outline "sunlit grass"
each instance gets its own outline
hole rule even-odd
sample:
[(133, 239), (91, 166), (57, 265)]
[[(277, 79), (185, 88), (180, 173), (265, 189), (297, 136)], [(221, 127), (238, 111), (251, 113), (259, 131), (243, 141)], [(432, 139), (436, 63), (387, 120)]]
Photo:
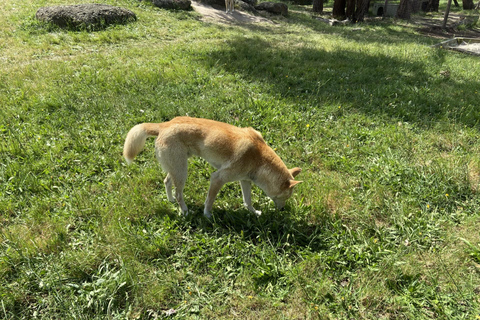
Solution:
[[(300, 10), (269, 25), (221, 25), (200, 21), (196, 12), (164, 11), (142, 1), (106, 1), (136, 11), (138, 22), (94, 32), (60, 30), (34, 21), (37, 7), (65, 1), (5, 2), (0, 11), (0, 310), (0, 319), (54, 318), (160, 318), (169, 314), (174, 318), (308, 318), (474, 318), (478, 313), (479, 276), (478, 187), (480, 179), (478, 89), (480, 71), (476, 57), (429, 48), (436, 40), (423, 37), (413, 29), (389, 22), (377, 22), (354, 27), (331, 27), (316, 21)], [(188, 114), (256, 128), (289, 166), (302, 166), (301, 183), (284, 212), (277, 212), (259, 188), (254, 188), (253, 202), (264, 214), (258, 219), (243, 208), (239, 184), (226, 184), (215, 203), (211, 222), (201, 216), (212, 168), (200, 159), (191, 159), (185, 196), (192, 215), (180, 218), (177, 205), (168, 202), (163, 187), (163, 175), (154, 157), (152, 140), (131, 166), (126, 166), (121, 155), (125, 133), (138, 122), (158, 122)]]

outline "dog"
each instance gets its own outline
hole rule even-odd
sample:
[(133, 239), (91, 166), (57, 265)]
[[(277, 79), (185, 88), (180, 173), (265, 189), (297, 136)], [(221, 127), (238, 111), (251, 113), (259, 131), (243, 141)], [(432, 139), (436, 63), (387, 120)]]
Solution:
[[(143, 150), (147, 137), (156, 137), (155, 146), (157, 158), (162, 168), (167, 174), (164, 183), (168, 200), (172, 202), (177, 201), (183, 214), (188, 215), (188, 209), (184, 201), (183, 192), (187, 177), (188, 158), (192, 156), (200, 156), (217, 169), (211, 176), (209, 189), (204, 208), (204, 215), (210, 219), (213, 203), (221, 187), (227, 182), (240, 181), (244, 204), (247, 209), (260, 217), (261, 211), (255, 210), (251, 202), (251, 181), (260, 187), (274, 202), (278, 209), (282, 209), (293, 192), (294, 187), (301, 182), (293, 179), (301, 172), (300, 168), (288, 169), (282, 160), (266, 143), (260, 133), (252, 128), (241, 128), (225, 123), (207, 119), (187, 117), (177, 117), (167, 122), (159, 123), (144, 123), (134, 126), (127, 134), (123, 150), (123, 154), (128, 164), (132, 163), (135, 156)], [(175, 198), (172, 193), (172, 185), (175, 186)]]
[(233, 13), (235, 10), (234, 6), (235, 4), (235, 0), (225, 0), (226, 10), (227, 15), (229, 13)]

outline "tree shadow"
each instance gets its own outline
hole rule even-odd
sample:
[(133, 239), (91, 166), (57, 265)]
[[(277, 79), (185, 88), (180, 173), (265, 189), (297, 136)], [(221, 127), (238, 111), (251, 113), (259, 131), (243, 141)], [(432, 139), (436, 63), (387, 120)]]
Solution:
[[(337, 25), (331, 26), (316, 19), (316, 15), (308, 8), (301, 6), (290, 5), (290, 19), (285, 20), (285, 22), (295, 24), (299, 23), (313, 32), (319, 32), (329, 34), (333, 33), (341, 37), (354, 40), (363, 43), (381, 43), (385, 44), (416, 43), (426, 43), (430, 44), (437, 43), (439, 38), (449, 38), (457, 36), (470, 37), (477, 37), (479, 32), (479, 28), (473, 27), (467, 29), (457, 28), (457, 24), (464, 18), (453, 12), (450, 16), (447, 25), (447, 30), (442, 29), (443, 19), (443, 15), (438, 15), (426, 14), (421, 12), (413, 15), (410, 20), (403, 20), (389, 17), (385, 18), (378, 17), (371, 14), (365, 17), (365, 21), (354, 24)], [(323, 13), (328, 15), (330, 12), (328, 10)]]
[(392, 19), (384, 19), (369, 17), (365, 21), (354, 24), (336, 25), (332, 26), (318, 20), (311, 12), (311, 16), (303, 11), (298, 11), (290, 14), (291, 19), (286, 20), (287, 23), (294, 24), (300, 24), (305, 28), (304, 32), (322, 33), (328, 35), (334, 34), (347, 40), (353, 40), (362, 43), (369, 43), (374, 44), (378, 43), (387, 44), (414, 43), (421, 43), (429, 40), (426, 37), (412, 32), (407, 37), (405, 29), (399, 28), (397, 24), (392, 22)]
[(448, 53), (440, 50), (432, 51), (429, 58), (432, 64), (429, 68), (419, 59), (414, 61), (381, 54), (372, 55), (359, 49), (346, 50), (342, 48), (324, 48), (320, 49), (300, 44), (295, 47), (287, 47), (282, 44), (276, 45), (257, 37), (245, 37), (239, 36), (227, 41), (221, 48), (216, 49), (201, 57), (200, 61), (210, 68), (217, 68), (229, 73), (240, 75), (245, 80), (254, 83), (261, 82), (270, 94), (289, 100), (294, 104), (314, 108), (324, 105), (337, 105), (347, 106), (370, 115), (385, 115), (397, 120), (427, 124), (434, 122), (450, 120), (469, 126), (476, 125), (480, 119), (480, 113), (476, 109), (476, 95), (466, 95), (461, 91), (479, 87), (479, 82), (475, 79), (456, 79), (447, 72), (442, 74), (442, 66)]
[[(432, 44), (439, 41), (423, 34), (419, 34), (415, 31), (422, 27), (426, 23), (411, 22), (418, 26), (411, 28), (412, 32), (407, 33), (406, 28), (401, 28), (402, 23), (390, 18), (383, 19), (376, 17), (369, 17), (363, 22), (354, 24), (334, 25), (330, 25), (316, 18), (317, 16), (307, 8), (291, 5), (288, 17), (278, 16), (273, 16), (269, 17), (271, 23), (240, 23), (235, 26), (257, 32), (264, 32), (268, 34), (273, 34), (277, 33), (282, 34), (286, 32), (280, 26), (283, 24), (301, 26), (297, 31), (288, 31), (302, 35), (311, 34), (316, 34), (335, 35), (344, 39), (356, 41), (360, 43), (377, 44), (424, 43)], [(415, 18), (415, 21), (428, 21), (428, 19)]]

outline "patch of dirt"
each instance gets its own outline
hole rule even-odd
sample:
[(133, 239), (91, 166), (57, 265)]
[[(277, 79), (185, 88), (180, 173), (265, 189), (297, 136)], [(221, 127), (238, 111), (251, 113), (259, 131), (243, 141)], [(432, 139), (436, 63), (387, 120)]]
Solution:
[(211, 6), (204, 4), (198, 2), (192, 1), (192, 8), (203, 16), (202, 20), (228, 24), (243, 23), (243, 24), (256, 23), (265, 23), (274, 24), (271, 20), (244, 12), (240, 11), (235, 11), (232, 13), (227, 14), (226, 12), (221, 9), (216, 9)]
[(465, 53), (474, 54), (472, 55), (480, 56), (480, 38), (466, 38), (456, 37), (451, 39), (445, 40), (433, 46), (434, 47), (453, 50)]
[(410, 22), (414, 24), (417, 28), (419, 32), (423, 34), (431, 37), (440, 38), (451, 38), (455, 37), (470, 38), (480, 38), (480, 28), (476, 26), (472, 28), (467, 28), (463, 29), (458, 27), (458, 24), (462, 21), (463, 17), (460, 14), (450, 13), (447, 22), (446, 29), (442, 29), (443, 21), (444, 20), (443, 16), (438, 15), (434, 16), (427, 15), (425, 16), (413, 16)]
[[(455, 37), (468, 38), (480, 38), (480, 27), (476, 26), (472, 28), (459, 28), (458, 26), (463, 17), (455, 13), (450, 13), (448, 19), (446, 28), (442, 29), (443, 21), (443, 14), (429, 14), (422, 16), (414, 14), (408, 22), (413, 24), (416, 29), (422, 34), (432, 37), (442, 39), (450, 39)], [(193, 1), (192, 2), (193, 9), (202, 15), (202, 20), (225, 24), (255, 24), (260, 23), (275, 24), (272, 20), (243, 11), (237, 11), (227, 14), (223, 8), (215, 8), (209, 5)]]

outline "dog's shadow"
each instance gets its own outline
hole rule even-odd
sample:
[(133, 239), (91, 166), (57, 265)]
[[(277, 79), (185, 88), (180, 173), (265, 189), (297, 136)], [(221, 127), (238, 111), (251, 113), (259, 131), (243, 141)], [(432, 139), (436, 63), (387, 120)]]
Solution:
[[(262, 210), (262, 215), (258, 217), (244, 208), (217, 208), (213, 210), (211, 219), (203, 217), (203, 206), (199, 205), (189, 204), (189, 215), (185, 217), (174, 211), (166, 211), (157, 212), (155, 219), (169, 219), (175, 226), (176, 230), (184, 234), (196, 233), (193, 240), (203, 242), (205, 238), (210, 238), (213, 242), (207, 240), (207, 244), (199, 243), (193, 250), (193, 254), (205, 264), (213, 260), (232, 259), (241, 264), (254, 264), (257, 271), (252, 275), (252, 280), (259, 290), (284, 279), (285, 270), (277, 267), (283, 265), (283, 261), (301, 261), (303, 255), (311, 253), (315, 254), (329, 249), (328, 229), (334, 217), (316, 212), (312, 213), (313, 209), (306, 206), (294, 207), (287, 205), (284, 211), (274, 210), (273, 204), (258, 208)], [(210, 246), (222, 246), (227, 244), (225, 256), (221, 256), (225, 249), (219, 248), (213, 252), (204, 252), (196, 250), (209, 250)], [(167, 250), (170, 254), (174, 254), (174, 250)], [(231, 243), (239, 241), (238, 246)], [(239, 248), (237, 253), (235, 248)], [(200, 257), (204, 254), (205, 258)]]
[(219, 236), (227, 234), (240, 235), (245, 241), (249, 241), (253, 244), (257, 244), (261, 242), (265, 242), (275, 247), (283, 248), (290, 245), (293, 249), (298, 248), (307, 249), (314, 252), (320, 251), (328, 248), (323, 238), (325, 224), (320, 224), (310, 220), (308, 214), (305, 214), (308, 208), (300, 209), (294, 209), (288, 206), (282, 211), (276, 210), (271, 207), (266, 207), (262, 208), (262, 215), (258, 217), (252, 213), (245, 209), (215, 209), (210, 220), (203, 216), (203, 206), (190, 205), (190, 214), (186, 217), (176, 215), (176, 219), (183, 220), (191, 228), (197, 229), (201, 231)]

